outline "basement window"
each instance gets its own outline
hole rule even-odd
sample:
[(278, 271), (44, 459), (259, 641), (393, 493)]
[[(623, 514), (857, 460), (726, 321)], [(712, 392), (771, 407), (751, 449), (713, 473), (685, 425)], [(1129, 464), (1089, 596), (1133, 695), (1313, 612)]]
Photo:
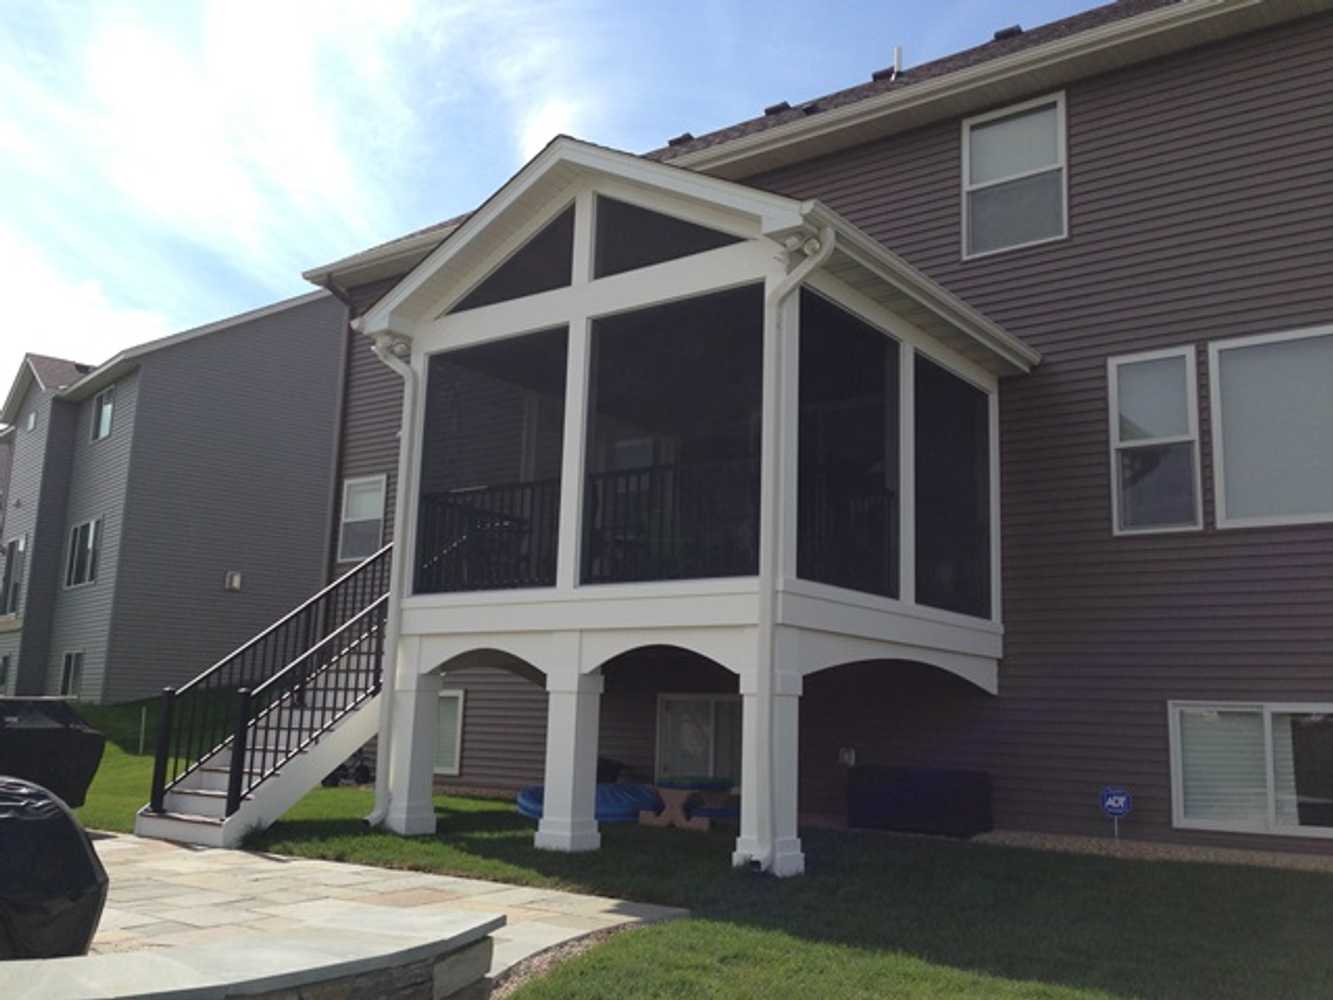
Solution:
[(1110, 423), (1113, 531), (1117, 534), (1172, 531), (1198, 529), (1202, 524), (1194, 349), (1190, 346), (1108, 359), (1108, 391), (1110, 402)]
[(662, 694), (658, 702), (658, 728), (657, 778), (661, 780), (699, 778), (730, 779), (735, 786), (740, 783), (742, 714), (740, 698), (736, 695)]
[(1174, 826), (1185, 828), (1323, 837), (1333, 837), (1333, 704), (1257, 704), (1172, 702), (1169, 708)]
[(458, 776), (461, 772), (461, 755), (465, 691), (458, 689), (447, 689), (440, 692), (438, 707), (436, 739), (434, 758), (434, 774), (446, 776)]
[(963, 258), (969, 258), (1067, 237), (1067, 193), (1065, 103), (1062, 93), (964, 120), (962, 128), (963, 222)]

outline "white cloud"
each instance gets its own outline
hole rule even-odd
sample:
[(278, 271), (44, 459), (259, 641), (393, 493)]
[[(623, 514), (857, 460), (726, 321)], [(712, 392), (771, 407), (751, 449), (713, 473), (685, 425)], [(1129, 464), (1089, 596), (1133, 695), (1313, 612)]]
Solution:
[(100, 363), (124, 348), (172, 332), (170, 317), (152, 310), (129, 308), (117, 304), (98, 281), (66, 274), (37, 247), (19, 235), (0, 226), (0, 273), (4, 273), (7, 286), (19, 291), (6, 302), (6, 327), (9, 332), (0, 345), (0, 379), (7, 379), (17, 372), (23, 354), (30, 351), (93, 364)]

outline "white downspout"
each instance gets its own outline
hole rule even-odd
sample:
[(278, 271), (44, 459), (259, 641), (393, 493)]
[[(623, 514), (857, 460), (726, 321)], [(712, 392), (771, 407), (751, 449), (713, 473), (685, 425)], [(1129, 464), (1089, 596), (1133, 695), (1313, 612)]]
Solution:
[[(778, 315), (783, 302), (814, 271), (827, 261), (835, 249), (836, 235), (832, 226), (824, 225), (816, 237), (809, 237), (799, 242), (794, 237), (788, 247), (790, 252), (800, 251), (806, 255), (804, 260), (789, 272), (770, 292), (765, 303), (767, 309)], [(770, 519), (769, 537), (764, 540), (771, 555), (768, 565), (770, 571), (760, 582), (759, 621), (761, 633), (771, 636), (776, 624), (775, 600), (776, 580), (776, 559), (782, 540), (782, 519), (776, 514)], [(777, 835), (776, 818), (773, 806), (776, 800), (776, 770), (770, 757), (766, 767), (769, 787), (766, 842), (772, 847), (776, 846)], [(770, 638), (767, 651), (771, 661), (773, 646)], [(779, 441), (781, 448), (792, 446), (793, 442)], [(770, 751), (773, 737), (770, 729), (769, 737)], [(780, 416), (774, 423), (775, 429), (781, 422)], [(776, 489), (782, 489), (780, 480)]]
[(411, 564), (404, 554), (408, 536), (404, 528), (408, 509), (406, 485), (413, 453), (417, 383), (417, 372), (394, 351), (407, 341), (385, 334), (374, 335), (372, 350), (379, 360), (403, 379), (404, 391), (399, 436), (399, 454), (395, 503), (395, 543), (391, 557), (390, 593), (386, 616), (385, 651), (388, 662), (382, 665), (379, 727), (376, 750), (375, 795), (373, 809), (364, 821), (369, 826), (379, 826), (387, 815), (390, 799), (389, 768), (397, 666), (397, 651), (401, 617), (401, 600), (406, 584), (403, 570)]

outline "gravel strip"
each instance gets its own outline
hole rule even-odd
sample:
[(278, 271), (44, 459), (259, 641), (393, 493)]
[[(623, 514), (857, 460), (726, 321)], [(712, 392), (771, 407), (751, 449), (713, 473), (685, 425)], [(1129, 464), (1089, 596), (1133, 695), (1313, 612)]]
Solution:
[(1333, 856), (1291, 852), (1264, 851), (1135, 840), (1116, 840), (1104, 838), (1008, 831), (995, 831), (972, 838), (974, 842), (996, 845), (1128, 859), (1221, 864), (1234, 864), (1325, 873), (1333, 873)]
[(629, 929), (627, 925), (594, 932), (547, 949), (517, 963), (493, 981), (491, 992), (487, 996), (489, 1000), (504, 1000), (529, 981), (549, 973), (558, 966), (586, 952), (620, 931)]

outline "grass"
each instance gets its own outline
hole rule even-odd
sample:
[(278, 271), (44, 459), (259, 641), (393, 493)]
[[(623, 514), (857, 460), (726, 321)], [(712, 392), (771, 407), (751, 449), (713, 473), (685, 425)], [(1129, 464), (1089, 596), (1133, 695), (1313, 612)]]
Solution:
[[(157, 699), (112, 706), (77, 704), (75, 709), (89, 724), (108, 736), (104, 754), (83, 806), (75, 812), (87, 828), (131, 833), (135, 814), (148, 800), (151, 781), (157, 717)], [(138, 754), (141, 707), (148, 707), (148, 725), (144, 743), (145, 754)]]
[(1326, 997), (1333, 995), (1333, 876), (1219, 865), (1123, 861), (907, 837), (805, 831), (808, 875), (783, 881), (728, 869), (734, 830), (701, 834), (617, 826), (603, 827), (603, 849), (595, 854), (563, 855), (533, 850), (530, 826), (506, 803), (439, 797), (437, 836), (411, 839), (365, 830), (359, 819), (372, 805), (369, 791), (319, 788), (269, 831), (253, 839), (252, 846), (283, 853), (492, 879), (690, 907), (692, 918), (620, 935), (519, 990), (521, 1000), (614, 998), (934, 997), (1171, 998)]
[[(532, 827), (507, 803), (439, 796), (437, 836), (407, 839), (365, 829), (360, 819), (372, 807), (369, 790), (318, 788), (249, 846), (289, 854), (482, 878), (689, 907), (691, 918), (621, 934), (519, 989), (515, 1000), (599, 1000), (603, 998), (877, 998), (881, 997), (1164, 998), (1333, 997), (1333, 876), (1219, 865), (1122, 861), (887, 835), (804, 832), (808, 875), (781, 881), (728, 869), (734, 831), (702, 834), (604, 826), (602, 851), (563, 856), (531, 848)], [(85, 712), (112, 737), (80, 818), (92, 828), (126, 830), (147, 794), (152, 756), (136, 756), (138, 715), (135, 707)]]

